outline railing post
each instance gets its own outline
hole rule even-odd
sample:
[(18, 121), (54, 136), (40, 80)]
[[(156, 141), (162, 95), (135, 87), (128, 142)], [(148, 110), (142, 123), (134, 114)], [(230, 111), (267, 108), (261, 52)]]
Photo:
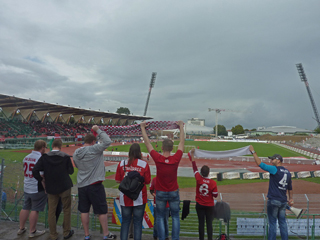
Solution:
[(227, 235), (229, 238), (229, 223), (230, 221), (228, 219), (227, 226)]
[(15, 208), (14, 210), (15, 214), (15, 218), (14, 216), (15, 221), (19, 221), (17, 219), (17, 191), (16, 189), (15, 200)]
[(91, 220), (91, 230), (94, 231), (94, 213), (92, 213), (91, 217), (92, 215)]
[(48, 226), (48, 203), (46, 204), (45, 213), (45, 228), (48, 228), (49, 224)]
[(4, 160), (3, 158), (1, 162), (0, 173), (1, 173), (0, 178), (0, 220), (1, 222), (2, 210), (2, 196), (3, 186), (3, 182), (4, 166)]
[(79, 229), (79, 221), (80, 215), (78, 209), (77, 212), (77, 224), (76, 228)]
[(266, 213), (266, 199), (264, 193), (262, 193), (264, 204), (263, 214), (264, 213)]
[(316, 239), (315, 238), (315, 215), (313, 215), (313, 219), (312, 232), (312, 240)]
[(306, 193), (305, 195), (307, 202), (307, 240), (309, 239), (309, 200)]

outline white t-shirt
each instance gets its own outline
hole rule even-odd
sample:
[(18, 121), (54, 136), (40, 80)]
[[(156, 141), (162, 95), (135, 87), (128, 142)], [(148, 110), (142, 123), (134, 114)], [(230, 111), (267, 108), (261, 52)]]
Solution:
[[(24, 171), (24, 192), (31, 194), (34, 193), (38, 193), (38, 182), (33, 176), (32, 171), (34, 166), (42, 155), (39, 151), (32, 151), (32, 153), (31, 153), (25, 157), (23, 161)], [(40, 174), (43, 174), (43, 172), (40, 172)]]

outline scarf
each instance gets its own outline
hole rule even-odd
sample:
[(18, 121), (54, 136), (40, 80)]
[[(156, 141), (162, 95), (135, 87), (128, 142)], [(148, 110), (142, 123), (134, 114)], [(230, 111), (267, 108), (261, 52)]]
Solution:
[[(99, 129), (106, 132), (109, 135), (123, 135), (131, 133), (141, 133), (141, 129), (140, 124), (133, 124), (135, 125), (119, 126), (99, 126)], [(176, 121), (150, 121), (152, 122), (148, 122), (146, 127), (146, 131), (159, 130), (179, 129), (180, 129), (179, 125), (176, 124)], [(92, 131), (95, 136), (98, 135), (93, 131)]]
[(245, 146), (247, 147), (244, 147), (236, 149), (224, 151), (210, 151), (195, 149), (195, 153), (194, 156), (198, 158), (224, 158), (240, 156), (252, 154), (251, 153), (249, 149), (249, 146)]

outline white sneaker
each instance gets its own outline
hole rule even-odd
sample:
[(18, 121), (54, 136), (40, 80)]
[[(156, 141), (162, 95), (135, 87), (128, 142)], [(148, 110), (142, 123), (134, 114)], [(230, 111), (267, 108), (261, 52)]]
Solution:
[(41, 231), (37, 230), (34, 232), (29, 234), (29, 238), (31, 238), (39, 236), (44, 234), (47, 232), (44, 230)]
[(17, 235), (20, 235), (26, 232), (27, 228), (25, 227), (22, 229), (19, 228), (18, 232), (17, 230)]

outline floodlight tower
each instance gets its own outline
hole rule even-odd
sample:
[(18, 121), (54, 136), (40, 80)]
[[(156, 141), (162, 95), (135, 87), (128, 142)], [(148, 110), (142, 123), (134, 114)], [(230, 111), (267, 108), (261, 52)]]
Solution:
[(156, 72), (152, 72), (152, 75), (149, 87), (149, 90), (146, 104), (144, 112), (144, 115), (142, 116), (146, 116), (148, 105), (151, 93), (151, 90), (154, 86), (156, 78), (157, 73)]
[(317, 122), (319, 129), (320, 127), (320, 123), (318, 111), (314, 100), (308, 83), (307, 78), (305, 74), (304, 69), (301, 63), (297, 64), (296, 65), (296, 66), (302, 82), (304, 82), (309, 96), (314, 113), (316, 122)]
[(216, 120), (215, 118), (216, 123), (216, 127), (215, 134), (218, 139), (218, 114), (221, 114), (221, 111), (227, 111), (224, 109), (216, 109), (208, 108), (209, 112), (214, 111), (216, 112)]

